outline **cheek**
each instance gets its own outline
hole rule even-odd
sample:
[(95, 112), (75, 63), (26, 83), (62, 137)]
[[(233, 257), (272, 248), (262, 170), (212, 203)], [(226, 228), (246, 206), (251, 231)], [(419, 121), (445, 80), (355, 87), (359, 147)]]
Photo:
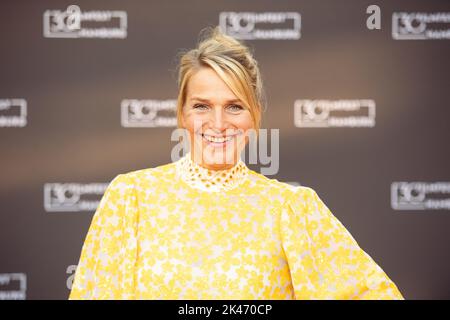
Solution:
[(252, 118), (250, 114), (251, 113), (246, 112), (246, 113), (239, 117), (235, 119), (234, 123), (232, 124), (238, 128), (244, 130), (244, 131), (249, 129), (254, 128), (254, 126)]
[(239, 121), (236, 121), (235, 126), (239, 129), (247, 133), (245, 134), (244, 139), (244, 145), (245, 145), (249, 142), (250, 138), (249, 134), (250, 134), (248, 130), (251, 130), (255, 128), (254, 125), (254, 123), (250, 113), (248, 111), (244, 116), (239, 119)]
[(191, 135), (193, 135), (196, 128), (195, 126), (201, 126), (201, 124), (203, 120), (201, 116), (194, 114), (193, 114), (188, 113), (183, 116), (183, 121), (185, 129), (187, 129)]

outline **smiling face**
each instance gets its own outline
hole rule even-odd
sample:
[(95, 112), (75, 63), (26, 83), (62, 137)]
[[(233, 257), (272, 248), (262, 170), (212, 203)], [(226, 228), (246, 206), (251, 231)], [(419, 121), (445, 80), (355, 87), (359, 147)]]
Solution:
[(232, 91), (213, 69), (206, 67), (202, 67), (192, 75), (187, 84), (186, 100), (183, 107), (181, 123), (182, 127), (188, 130), (191, 144), (191, 158), (197, 163), (206, 168), (214, 170), (223, 170), (231, 167), (239, 160), (240, 154), (248, 140), (247, 130), (254, 128), (253, 120), (249, 109)]

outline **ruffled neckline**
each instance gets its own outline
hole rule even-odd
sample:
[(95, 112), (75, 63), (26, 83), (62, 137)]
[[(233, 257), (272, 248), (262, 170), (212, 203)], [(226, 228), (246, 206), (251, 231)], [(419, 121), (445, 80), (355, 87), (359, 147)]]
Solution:
[(248, 168), (244, 162), (240, 159), (238, 161), (233, 167), (222, 170), (212, 170), (203, 167), (192, 160), (190, 152), (185, 155), (176, 162), (176, 171), (179, 177), (190, 186), (200, 190), (210, 192), (227, 191), (233, 189), (242, 183), (248, 175)]

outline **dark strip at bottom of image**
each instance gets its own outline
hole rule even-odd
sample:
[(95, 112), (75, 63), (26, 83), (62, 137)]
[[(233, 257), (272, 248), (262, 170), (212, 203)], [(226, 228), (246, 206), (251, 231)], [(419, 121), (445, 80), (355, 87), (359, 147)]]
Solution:
[(414, 300), (392, 301), (326, 301), (322, 300), (304, 301), (264, 300), (257, 301), (253, 300), (175, 300), (93, 301), (36, 300), (35, 300), (26, 301), (0, 301), (0, 308), (5, 311), (8, 307), (16, 315), (23, 311), (28, 312), (41, 311), (47, 314), (51, 311), (61, 315), (61, 313), (54, 311), (58, 308), (65, 310), (63, 314), (69, 314), (73, 316), (80, 316), (93, 315), (97, 312), (103, 316), (109, 313), (115, 316), (129, 316), (142, 309), (146, 319), (158, 318), (199, 319), (234, 319), (238, 318), (277, 319), (281, 316), (288, 318), (301, 318), (310, 313), (315, 316), (336, 315), (354, 316), (359, 318), (366, 315), (372, 317), (393, 315), (397, 312), (403, 316), (410, 312), (417, 316), (429, 316), (435, 313), (440, 315), (449, 304), (449, 300)]

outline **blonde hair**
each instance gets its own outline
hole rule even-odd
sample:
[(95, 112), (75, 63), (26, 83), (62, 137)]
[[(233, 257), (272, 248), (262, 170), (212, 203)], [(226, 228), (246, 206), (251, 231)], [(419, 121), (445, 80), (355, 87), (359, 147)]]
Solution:
[(181, 53), (178, 66), (178, 84), (177, 117), (178, 127), (181, 127), (181, 122), (183, 107), (186, 101), (187, 89), (187, 85), (191, 76), (202, 67), (211, 67), (218, 75), (230, 88), (233, 93), (249, 108), (253, 120), (254, 128), (258, 131), (260, 127), (264, 101), (261, 75), (258, 66), (257, 62), (253, 57), (248, 47), (230, 36), (226, 35), (217, 26), (213, 28), (207, 27), (201, 31), (197, 48)]

